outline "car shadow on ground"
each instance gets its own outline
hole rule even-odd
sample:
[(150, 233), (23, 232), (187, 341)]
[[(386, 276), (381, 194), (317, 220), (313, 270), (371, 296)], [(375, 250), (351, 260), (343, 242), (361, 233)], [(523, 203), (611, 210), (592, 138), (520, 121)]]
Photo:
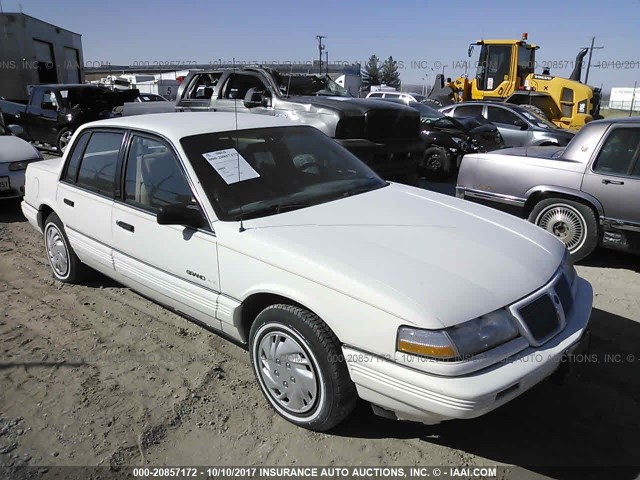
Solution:
[(632, 270), (636, 272), (640, 272), (640, 255), (636, 255), (620, 251), (601, 248), (597, 248), (590, 256), (576, 264), (578, 265), (590, 267), (612, 268), (627, 269)]
[(14, 199), (4, 200), (0, 199), (0, 224), (5, 223), (26, 222), (26, 219), (22, 213), (20, 205), (22, 199)]
[[(359, 406), (353, 417), (331, 433), (336, 435), (366, 438), (418, 438), (422, 441), (457, 449), (503, 464), (515, 465), (536, 473), (559, 479), (607, 477), (621, 479), (636, 479), (640, 471), (640, 374), (640, 323), (594, 308), (591, 321), (592, 340), (590, 353), (582, 357), (575, 374), (560, 386), (546, 381), (504, 406), (480, 418), (463, 421), (452, 421), (433, 426), (399, 422), (375, 417), (364, 403)], [(611, 469), (612, 476), (603, 476), (598, 466)]]

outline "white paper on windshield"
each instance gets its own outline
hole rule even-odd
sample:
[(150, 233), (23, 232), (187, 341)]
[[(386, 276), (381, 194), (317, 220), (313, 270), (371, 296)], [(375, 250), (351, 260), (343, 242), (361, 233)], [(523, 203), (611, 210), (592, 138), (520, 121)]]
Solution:
[(204, 153), (203, 156), (223, 179), (227, 184), (231, 184), (246, 180), (261, 177), (239, 153), (235, 148), (231, 148), (222, 150)]

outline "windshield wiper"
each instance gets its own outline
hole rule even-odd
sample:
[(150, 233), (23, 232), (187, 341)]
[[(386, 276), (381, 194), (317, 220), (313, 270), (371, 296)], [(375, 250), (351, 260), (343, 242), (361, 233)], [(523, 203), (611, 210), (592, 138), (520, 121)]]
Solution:
[(259, 209), (248, 211), (248, 212), (239, 214), (236, 218), (238, 220), (244, 220), (281, 213), (302, 208), (308, 207), (311, 205), (308, 203), (280, 203), (276, 204), (269, 205)]
[(374, 185), (368, 184), (353, 188), (343, 193), (342, 192), (342, 197), (348, 197), (359, 194), (374, 190), (382, 187), (388, 185), (385, 181), (385, 184), (381, 185)]

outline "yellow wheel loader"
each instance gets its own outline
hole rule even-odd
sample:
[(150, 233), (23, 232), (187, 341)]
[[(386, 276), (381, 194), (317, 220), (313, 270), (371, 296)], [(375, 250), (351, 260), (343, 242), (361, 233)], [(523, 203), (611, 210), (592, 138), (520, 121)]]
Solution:
[(496, 100), (525, 106), (545, 116), (559, 127), (576, 130), (595, 118), (601, 118), (599, 114), (600, 100), (600, 89), (583, 84), (580, 80), (582, 64), (588, 49), (582, 49), (576, 58), (572, 74), (568, 79), (552, 75), (546, 68), (542, 74), (534, 73), (537, 45), (527, 43), (527, 34), (523, 34), (522, 40), (481, 40), (469, 46), (468, 54), (471, 58), (475, 46), (481, 46), (479, 60), (474, 64), (465, 61), (463, 66), (476, 68), (476, 76), (470, 80), (466, 75), (450, 80), (444, 81), (444, 75), (438, 75), (434, 86), (425, 102), (440, 107), (463, 101), (484, 100)]

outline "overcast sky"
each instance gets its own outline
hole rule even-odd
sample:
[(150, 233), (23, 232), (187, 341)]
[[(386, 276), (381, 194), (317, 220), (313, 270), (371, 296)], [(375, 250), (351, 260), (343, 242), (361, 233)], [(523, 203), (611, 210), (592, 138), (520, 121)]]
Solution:
[(604, 49), (594, 51), (592, 66), (588, 83), (606, 88), (632, 86), (636, 79), (640, 84), (640, 0), (584, 1), (480, 1), (466, 2), (411, 0), (386, 1), (282, 0), (277, 1), (235, 0), (231, 1), (215, 0), (125, 0), (93, 1), (71, 0), (0, 0), (5, 12), (22, 11), (27, 14), (82, 34), (85, 61), (118, 64), (195, 61), (201, 63), (237, 60), (267, 62), (310, 61), (318, 57), (316, 35), (326, 35), (325, 42), (330, 61), (364, 62), (372, 53), (383, 59), (391, 55), (402, 63), (401, 78), (404, 83), (432, 83), (435, 70), (445, 67), (445, 75), (453, 77), (461, 74), (469, 43), (482, 38), (519, 38), (522, 32), (528, 32), (530, 42), (540, 45), (537, 55), (538, 73), (542, 71), (542, 62), (551, 62), (551, 74), (569, 76), (576, 55), (581, 47), (588, 46), (591, 36), (596, 36), (596, 46), (604, 45)]

